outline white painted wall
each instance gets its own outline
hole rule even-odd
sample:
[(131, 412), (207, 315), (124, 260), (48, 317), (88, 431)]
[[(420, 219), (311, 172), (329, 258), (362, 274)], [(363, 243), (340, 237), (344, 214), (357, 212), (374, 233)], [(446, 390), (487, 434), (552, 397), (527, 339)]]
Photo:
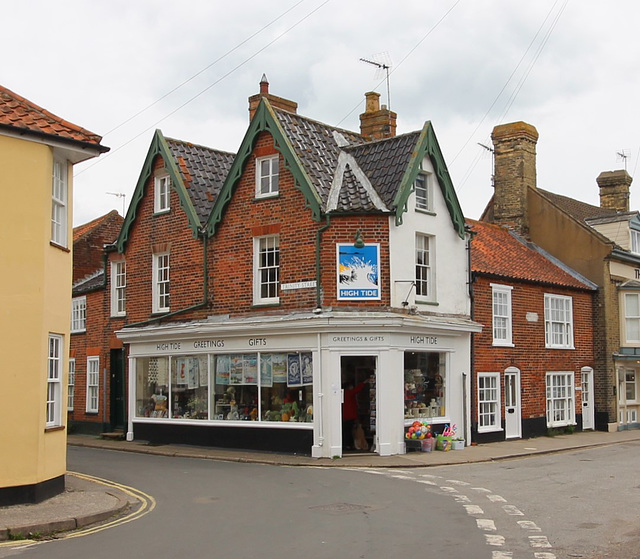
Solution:
[(418, 232), (435, 237), (435, 249), (431, 256), (435, 258), (435, 304), (426, 304), (416, 301), (415, 289), (411, 290), (408, 302), (410, 306), (417, 305), (418, 311), (454, 314), (470, 314), (470, 306), (468, 292), (468, 265), (467, 242), (459, 237), (454, 227), (441, 190), (434, 172), (430, 159), (426, 156), (423, 162), (423, 170), (432, 174), (434, 201), (434, 216), (415, 209), (415, 193), (411, 194), (408, 200), (408, 211), (403, 214), (403, 225), (396, 226), (394, 217), (390, 218), (390, 265), (392, 306), (402, 308), (402, 302), (407, 298), (411, 285), (405, 281), (415, 279), (415, 236)]

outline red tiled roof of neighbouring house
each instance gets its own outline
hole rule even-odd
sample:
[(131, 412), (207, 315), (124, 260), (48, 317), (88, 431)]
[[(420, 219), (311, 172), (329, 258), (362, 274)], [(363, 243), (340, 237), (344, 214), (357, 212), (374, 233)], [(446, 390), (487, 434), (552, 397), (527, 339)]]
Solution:
[(89, 144), (100, 152), (109, 151), (107, 147), (100, 145), (102, 137), (67, 121), (53, 114), (19, 95), (0, 85), (0, 127), (9, 127), (27, 133), (49, 136), (66, 141), (78, 142), (82, 144)]
[[(97, 227), (110, 220), (114, 220), (118, 228), (122, 225), (123, 219), (116, 210), (112, 210), (112, 211), (91, 221), (73, 228), (73, 241), (75, 242), (83, 236), (97, 228)], [(111, 241), (115, 240), (117, 233), (114, 237)]]
[(467, 219), (467, 223), (472, 229), (474, 235), (471, 245), (471, 267), (473, 272), (492, 276), (579, 289), (596, 289), (594, 284), (532, 243), (528, 242), (509, 229), (498, 225)]

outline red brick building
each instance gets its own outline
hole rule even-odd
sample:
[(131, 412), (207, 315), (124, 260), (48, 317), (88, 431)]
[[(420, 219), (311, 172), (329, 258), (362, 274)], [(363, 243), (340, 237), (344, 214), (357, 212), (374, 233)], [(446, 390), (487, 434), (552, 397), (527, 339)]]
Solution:
[(124, 380), (123, 369), (122, 343), (115, 339), (109, 325), (109, 293), (106, 287), (105, 264), (105, 246), (114, 242), (120, 231), (123, 219), (115, 210), (88, 223), (74, 228), (73, 235), (73, 273), (69, 378), (67, 401), (68, 423), (71, 432), (100, 433), (124, 426), (124, 386), (121, 386), (119, 414), (111, 398), (116, 396), (111, 390), (112, 383), (110, 379), (112, 366), (120, 370), (120, 377)]
[(466, 224), (430, 122), (422, 130), (396, 136), (396, 115), (378, 104), (378, 93), (369, 93), (360, 133), (339, 129), (298, 115), (296, 103), (270, 94), (265, 77), (259, 94), (249, 98), (250, 124), (236, 156), (155, 135), (120, 234), (109, 256), (109, 289), (114, 290), (114, 265), (126, 270), (126, 294), (117, 335), (127, 346), (129, 379), (127, 438), (308, 453), (318, 457), (340, 456), (349, 444), (350, 433), (341, 420), (342, 384), (368, 382), (358, 401), (358, 421), (367, 433), (369, 449), (384, 455), (405, 452), (405, 427), (417, 418), (428, 419), (437, 431), (452, 422), (468, 435), (469, 409), (464, 394), (469, 389), (470, 335), (481, 327), (470, 320)]
[(502, 226), (468, 220), (474, 237), (471, 245), (474, 319), (484, 325), (483, 331), (473, 335), (472, 426), (473, 438), (477, 443), (545, 435), (551, 430), (594, 429), (594, 379), (593, 308), (597, 286), (514, 232)]

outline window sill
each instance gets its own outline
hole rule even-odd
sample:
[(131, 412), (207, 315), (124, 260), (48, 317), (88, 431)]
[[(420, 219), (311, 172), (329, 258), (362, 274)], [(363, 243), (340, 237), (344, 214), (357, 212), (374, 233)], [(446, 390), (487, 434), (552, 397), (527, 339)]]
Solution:
[(420, 213), (431, 216), (437, 216), (436, 212), (432, 210), (417, 208), (414, 210), (418, 213)]
[(259, 302), (255, 303), (250, 307), (252, 308), (256, 308), (273, 307), (280, 306), (280, 301), (275, 301), (273, 302)]
[(152, 311), (151, 316), (154, 317), (158, 317), (169, 314), (170, 313), (170, 309), (165, 309), (167, 310), (156, 310)]
[(560, 350), (575, 350), (575, 346), (555, 346), (545, 345), (545, 349)]
[(50, 241), (50, 246), (51, 246), (60, 250), (67, 253), (70, 253), (71, 251), (70, 249), (53, 241)]
[(82, 330), (75, 330), (70, 332), (71, 335), (80, 334), (84, 334), (86, 333), (86, 329)]
[(439, 303), (437, 301), (419, 300), (416, 299), (415, 304), (418, 305), (438, 306), (439, 306)]
[(495, 342), (495, 340), (492, 344), (493, 347), (511, 347), (511, 348), (515, 347), (515, 344), (511, 343), (505, 343)]
[(277, 193), (260, 195), (256, 194), (253, 201), (256, 202), (267, 199), (273, 199), (281, 197), (279, 192)]
[(110, 318), (126, 318), (126, 313), (123, 313), (119, 314), (114, 314), (110, 315)]
[(61, 425), (62, 426), (55, 426), (45, 427), (45, 433), (55, 432), (57, 431), (61, 431), (65, 430), (65, 426)]
[(499, 427), (486, 427), (481, 429), (479, 428), (477, 432), (480, 434), (490, 433), (503, 432), (504, 430), (503, 428)]
[(165, 208), (167, 209), (158, 210), (154, 210), (152, 216), (159, 216), (164, 215), (170, 213), (171, 208)]

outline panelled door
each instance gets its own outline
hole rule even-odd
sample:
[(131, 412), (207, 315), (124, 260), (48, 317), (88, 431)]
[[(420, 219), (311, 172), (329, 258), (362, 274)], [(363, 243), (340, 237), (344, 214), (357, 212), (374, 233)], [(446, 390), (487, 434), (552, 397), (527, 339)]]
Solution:
[(594, 429), (594, 400), (593, 373), (593, 369), (589, 367), (586, 367), (581, 370), (582, 382), (582, 412), (583, 430)]
[(505, 438), (519, 438), (522, 436), (521, 429), (521, 409), (520, 386), (520, 371), (515, 368), (508, 368), (505, 372), (505, 380), (504, 384), (505, 396)]

